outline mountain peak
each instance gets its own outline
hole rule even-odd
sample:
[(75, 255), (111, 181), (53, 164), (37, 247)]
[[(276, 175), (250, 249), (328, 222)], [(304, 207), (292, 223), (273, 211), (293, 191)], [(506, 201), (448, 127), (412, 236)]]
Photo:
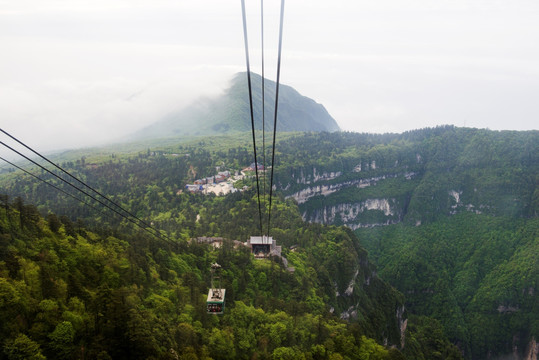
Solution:
[[(228, 89), (221, 96), (211, 99), (199, 99), (179, 112), (173, 113), (134, 134), (134, 138), (141, 139), (180, 136), (212, 135), (242, 131), (250, 131), (251, 125), (247, 79), (245, 71), (234, 75)], [(296, 131), (312, 131), (316, 132), (325, 131), (331, 132), (340, 130), (339, 126), (323, 106), (312, 99), (302, 95), (290, 86), (280, 84), (277, 125), (277, 131), (283, 132)], [(251, 78), (254, 120), (256, 130), (262, 130), (262, 76), (251, 72)], [(265, 94), (264, 98), (265, 108), (265, 130), (273, 131), (274, 110), (275, 102), (275, 82), (265, 78)]]

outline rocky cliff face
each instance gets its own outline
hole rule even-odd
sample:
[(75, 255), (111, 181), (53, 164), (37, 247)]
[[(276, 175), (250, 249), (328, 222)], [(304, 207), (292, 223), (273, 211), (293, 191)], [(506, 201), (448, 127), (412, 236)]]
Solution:
[(539, 351), (539, 342), (538, 344), (535, 338), (532, 338), (532, 339), (529, 344), (528, 347), (526, 354), (525, 360), (536, 360), (538, 359)]
[[(369, 318), (369, 325), (376, 329), (385, 329), (378, 340), (389, 346), (404, 346), (405, 333), (407, 320), (403, 296), (378, 277), (375, 267), (370, 263), (364, 250), (359, 250), (355, 259), (355, 271), (349, 272), (349, 277), (344, 278), (337, 276), (332, 280), (337, 308), (333, 307), (332, 312), (338, 311), (337, 315), (343, 320), (358, 321), (360, 325), (366, 326), (362, 322)], [(347, 249), (349, 254), (351, 249)], [(379, 304), (384, 304), (383, 308)]]
[[(320, 195), (327, 196), (337, 191), (350, 187), (357, 187), (359, 190), (370, 186), (374, 186), (379, 182), (387, 179), (396, 178), (404, 176), (407, 180), (411, 180), (417, 174), (413, 172), (407, 172), (402, 174), (386, 174), (379, 176), (367, 178), (359, 178), (342, 182), (328, 183), (304, 187), (303, 189), (287, 196), (295, 199), (300, 205), (306, 202), (311, 198)], [(324, 173), (325, 176), (317, 179), (311, 182), (310, 177), (303, 176), (303, 172), (296, 180), (296, 184), (300, 184), (309, 185), (321, 180), (332, 180), (336, 179), (342, 175), (342, 172), (338, 172)], [(287, 190), (291, 187), (288, 183), (283, 190)]]
[[(401, 135), (339, 134), (308, 134), (295, 137), (282, 147), (291, 155), (277, 173), (277, 186), (288, 198), (297, 201), (303, 219), (312, 222), (344, 226), (357, 230), (363, 244), (368, 244), (383, 277), (406, 295), (409, 309), (422, 315), (438, 317), (454, 341), (470, 351), (467, 356), (479, 359), (508, 355), (516, 359), (537, 359), (537, 344), (530, 337), (537, 339), (535, 323), (529, 322), (529, 316), (536, 313), (533, 280), (538, 268), (527, 257), (537, 252), (535, 220), (539, 214), (539, 132), (497, 132), (473, 129), (450, 128), (428, 129)], [(361, 318), (361, 306), (357, 306), (354, 297), (359, 294), (357, 283), (370, 290), (377, 280), (360, 272), (349, 272), (336, 290), (338, 299), (347, 299), (339, 309), (339, 315), (345, 318)], [(359, 228), (380, 227), (403, 222), (403, 226), (372, 230)], [(397, 326), (405, 330), (406, 320), (401, 316)], [(393, 318), (399, 318), (397, 308), (393, 308)], [(356, 286), (350, 286), (351, 278), (356, 278)], [(472, 340), (468, 334), (476, 334)]]
[[(302, 169), (293, 177), (295, 181), (294, 188), (299, 190), (289, 193), (293, 186), (289, 183), (283, 186), (284, 190), (288, 192), (287, 198), (292, 198), (297, 201), (305, 221), (327, 224), (345, 225), (353, 229), (394, 224), (402, 221), (406, 211), (407, 199), (406, 192), (390, 197), (375, 195), (385, 195), (381, 192), (376, 191), (378, 185), (390, 182), (411, 182), (421, 176), (417, 172), (411, 171), (390, 169), (386, 172), (372, 177), (366, 171), (360, 172), (357, 166), (346, 173), (341, 171), (318, 173), (315, 168), (307, 176)], [(376, 165), (370, 164), (371, 168)]]
[[(327, 224), (334, 224), (339, 223), (347, 226), (354, 230), (363, 227), (369, 227), (395, 224), (402, 221), (400, 207), (395, 198), (391, 199), (368, 199), (362, 202), (349, 204), (340, 204), (332, 206), (324, 206), (323, 208), (314, 210), (309, 215), (306, 210), (302, 215), (305, 221)], [(361, 222), (361, 216), (368, 211), (379, 211), (381, 217), (383, 216), (384, 220), (380, 222)]]
[[(533, 149), (539, 150), (536, 136), (532, 133), (523, 133), (517, 142), (518, 133), (503, 133), (485, 132), (469, 129), (460, 130), (449, 128), (440, 130), (431, 135), (419, 133), (406, 136), (381, 136), (379, 141), (373, 136), (358, 134), (329, 134), (307, 135), (290, 140), (290, 153), (296, 151), (303, 154), (303, 159), (291, 161), (294, 165), (277, 173), (277, 188), (298, 202), (303, 216), (306, 221), (349, 226), (353, 229), (394, 224), (402, 221), (412, 224), (423, 224), (441, 216), (449, 216), (464, 212), (480, 214), (530, 217), (538, 215), (539, 195), (536, 190), (538, 184), (534, 174), (535, 168)], [(511, 152), (498, 150), (499, 144), (513, 143)], [(485, 137), (491, 142), (490, 148), (484, 146)]]
[[(327, 224), (345, 225), (353, 229), (394, 224), (402, 221), (405, 213), (406, 199), (400, 194), (394, 197), (370, 197), (369, 195), (375, 193), (372, 189), (376, 188), (378, 184), (390, 181), (397, 182), (403, 181), (408, 182), (418, 178), (419, 173), (405, 169), (391, 168), (384, 172), (378, 168), (378, 174), (374, 175), (371, 170), (376, 170), (376, 162), (372, 161), (365, 165), (359, 164), (346, 171), (328, 171), (320, 172), (315, 166), (311, 169), (299, 169), (291, 175), (291, 181), (286, 184), (280, 184), (282, 190), (287, 193), (287, 198), (293, 198), (299, 204), (305, 221)], [(344, 193), (352, 196), (339, 196)], [(353, 201), (356, 197), (360, 201)], [(292, 192), (293, 188), (298, 190)], [(363, 193), (368, 194), (362, 197)]]

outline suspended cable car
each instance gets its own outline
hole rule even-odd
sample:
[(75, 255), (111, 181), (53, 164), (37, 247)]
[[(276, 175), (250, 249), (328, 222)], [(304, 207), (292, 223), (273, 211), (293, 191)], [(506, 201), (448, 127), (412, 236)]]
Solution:
[(208, 293), (207, 302), (207, 314), (213, 314), (218, 315), (224, 313), (225, 303), (225, 295), (226, 289), (221, 289), (220, 276), (219, 274), (221, 267), (219, 264), (215, 263), (211, 265), (211, 286)]

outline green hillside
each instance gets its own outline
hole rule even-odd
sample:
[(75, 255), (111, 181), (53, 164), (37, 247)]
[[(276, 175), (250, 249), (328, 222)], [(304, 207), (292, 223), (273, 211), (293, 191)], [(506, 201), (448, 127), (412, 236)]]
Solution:
[(398, 134), (386, 134), (382, 135), (347, 133), (331, 133), (298, 135), (279, 144), (279, 166), (276, 173), (277, 181), (284, 194), (297, 200), (304, 218), (309, 221), (333, 224), (344, 224), (354, 229), (403, 222), (413, 225), (431, 222), (440, 218), (463, 212), (487, 214), (497, 216), (531, 217), (539, 215), (539, 132), (495, 131), (447, 127), (441, 127)]
[(537, 288), (539, 277), (537, 218), (539, 211), (539, 132), (496, 131), (442, 127), (399, 134), (372, 135), (368, 134), (307, 134), (288, 139), (280, 144), (279, 186), (287, 196), (297, 200), (304, 220), (328, 224), (346, 225), (354, 229), (378, 267), (380, 276), (405, 294), (407, 309), (413, 313), (434, 317), (441, 321), (446, 333), (461, 349), (467, 358), (483, 359), (493, 355), (519, 354), (523, 357), (533, 341), (539, 338)]
[(488, 353), (509, 354), (516, 348), (521, 353), (525, 352), (531, 339), (539, 336), (539, 304), (536, 293), (539, 283), (539, 219), (517, 219), (463, 213), (424, 226), (412, 227), (401, 224), (380, 228), (362, 229), (357, 232), (362, 244), (369, 249), (369, 253), (379, 267), (379, 275), (399, 289), (405, 296), (408, 310), (413, 313), (431, 316), (441, 321), (448, 337), (474, 358), (484, 358)]
[[(277, 260), (254, 260), (249, 249), (225, 240), (220, 248), (180, 238), (171, 242), (156, 239), (145, 232), (102, 228), (96, 232), (88, 230), (80, 221), (74, 223), (67, 217), (49, 213), (45, 219), (40, 216), (35, 206), (25, 204), (18, 198), (12, 201), (3, 195), (0, 216), (0, 317), (1, 359), (243, 359), (404, 359), (431, 358), (429, 354), (438, 353), (458, 360), (460, 354), (448, 341), (437, 324), (412, 321), (406, 336), (414, 346), (401, 348), (399, 321), (405, 321), (401, 295), (378, 278), (352, 233), (343, 228), (306, 225), (296, 231), (297, 246), (294, 252), (284, 250), (295, 272), (287, 271)], [(227, 291), (225, 316), (207, 315), (205, 303), (209, 282), (209, 268), (213, 261), (223, 265), (222, 282)], [(255, 209), (254, 199), (242, 195), (241, 199), (223, 200), (219, 206), (229, 207), (228, 212), (241, 212), (246, 205), (249, 212)], [(328, 307), (332, 303), (338, 308), (357, 304), (359, 316), (352, 321), (340, 320)], [(279, 206), (281, 218), (297, 220), (293, 205), (283, 203)], [(338, 296), (349, 285), (349, 275), (355, 271), (357, 280), (350, 295)], [(209, 226), (215, 231), (224, 225), (217, 215)], [(278, 229), (282, 238), (292, 235), (292, 230)], [(424, 334), (433, 328), (437, 331), (425, 339)], [(381, 343), (397, 345), (397, 349), (386, 347)]]
[[(173, 113), (136, 133), (130, 138), (138, 141), (143, 139), (164, 138), (182, 136), (203, 136), (250, 131), (251, 123), (246, 73), (239, 73), (234, 76), (228, 89), (220, 96), (213, 98), (201, 98), (178, 113)], [(300, 94), (290, 86), (281, 84), (279, 90), (278, 125), (277, 130), (281, 132), (300, 131), (338, 131), (339, 127), (336, 122), (329, 114), (323, 105), (317, 103), (313, 100)], [(261, 76), (253, 73), (251, 76), (255, 125), (255, 129), (262, 130), (262, 80)], [(265, 117), (266, 131), (273, 131), (273, 111), (275, 104), (275, 82), (265, 79)]]
[[(533, 340), (538, 338), (537, 282), (539, 278), (537, 219), (539, 208), (539, 133), (441, 127), (398, 134), (312, 133), (288, 133), (278, 136), (275, 172), (278, 195), (272, 215), (272, 234), (283, 247), (283, 252), (296, 272), (287, 272), (284, 267), (248, 260), (243, 267), (251, 274), (246, 288), (234, 288), (245, 271), (231, 260), (227, 288), (235, 289), (230, 297), (269, 315), (278, 309), (293, 317), (294, 309), (286, 307), (296, 301), (306, 314), (331, 318), (352, 332), (356, 357), (338, 350), (325, 351), (323, 358), (339, 355), (356, 359), (363, 335), (379, 344), (395, 345), (400, 354), (410, 359), (439, 359), (450, 358), (485, 359), (495, 356), (524, 356)], [(204, 236), (218, 236), (241, 241), (258, 232), (256, 196), (253, 191), (253, 179), (245, 178), (238, 185), (251, 189), (222, 197), (185, 192), (185, 185), (221, 170), (238, 171), (253, 161), (248, 133), (176, 141), (135, 143), (88, 153), (62, 154), (62, 165), (183, 245), (184, 249), (168, 249), (133, 230), (132, 224), (113, 214), (86, 206), (7, 166), (0, 178), (1, 192), (10, 196), (10, 205), (19, 196), (45, 216), (51, 211), (100, 238), (95, 244), (111, 237), (123, 241), (143, 258), (169, 270), (169, 261), (135, 244), (143, 238), (170, 256), (183, 256), (196, 247), (196, 254), (210, 261), (190, 263), (188, 272), (199, 274), (198, 293), (202, 299), (208, 285), (208, 266), (223, 250), (186, 245), (189, 239)], [(16, 225), (3, 225), (5, 248), (22, 253), (26, 243), (17, 242)], [(318, 344), (296, 340), (283, 345), (315, 359), (312, 346), (323, 345), (325, 349), (336, 349), (325, 340)], [(18, 331), (45, 349), (49, 338), (34, 338), (25, 319)], [(23, 279), (18, 271), (2, 274), (12, 286)], [(68, 191), (66, 187), (50, 176), (30, 167), (26, 168)], [(11, 221), (21, 221), (20, 205), (12, 205)], [(250, 355), (273, 357), (276, 348), (263, 352), (251, 350)], [(220, 332), (227, 326), (234, 332), (234, 327), (225, 321), (228, 312), (219, 323)], [(195, 348), (199, 357), (205, 343), (202, 339)], [(130, 262), (138, 257), (131, 256), (123, 266), (138, 269)], [(43, 234), (49, 234), (43, 221), (37, 220)], [(145, 269), (146, 277), (165, 276)], [(12, 253), (2, 252), (6, 266)], [(279, 280), (274, 279), (271, 271), (279, 271)], [(407, 340), (401, 349), (402, 332)], [(208, 339), (203, 331), (196, 337)], [(206, 330), (211, 327), (198, 318)]]

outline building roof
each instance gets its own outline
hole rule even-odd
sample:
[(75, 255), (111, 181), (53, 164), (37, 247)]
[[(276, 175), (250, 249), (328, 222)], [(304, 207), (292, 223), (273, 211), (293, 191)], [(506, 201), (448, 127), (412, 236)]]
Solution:
[(264, 236), (251, 236), (250, 239), (250, 244), (253, 245), (253, 244), (260, 245), (270, 245), (273, 243), (273, 239), (272, 237)]

